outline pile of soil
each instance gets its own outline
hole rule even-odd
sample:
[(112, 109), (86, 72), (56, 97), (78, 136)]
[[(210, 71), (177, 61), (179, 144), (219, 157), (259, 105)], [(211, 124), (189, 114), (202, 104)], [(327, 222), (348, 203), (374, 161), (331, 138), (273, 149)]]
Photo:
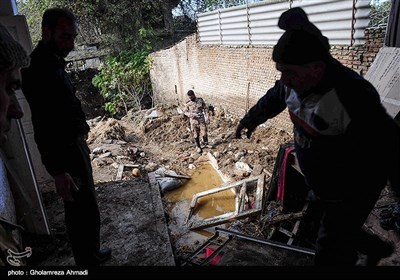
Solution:
[[(216, 158), (220, 171), (233, 181), (242, 179), (253, 174), (240, 172), (235, 167), (235, 163), (240, 161), (246, 163), (257, 175), (263, 172), (271, 174), (273, 169), (276, 155), (280, 145), (292, 139), (291, 135), (284, 131), (269, 127), (264, 127), (256, 130), (250, 139), (235, 139), (234, 134), (238, 122), (238, 118), (219, 108), (215, 108), (215, 113), (210, 120), (209, 129), (209, 141), (212, 147), (204, 147), (202, 156), (196, 151), (190, 131), (189, 118), (179, 113), (176, 107), (160, 107), (149, 110), (130, 112), (121, 120), (97, 117), (88, 121), (91, 127), (91, 131), (88, 138), (88, 143), (91, 150), (93, 173), (97, 191), (99, 195), (99, 206), (104, 216), (113, 217), (120, 216), (112, 200), (115, 194), (121, 187), (115, 187), (123, 181), (130, 181), (139, 186), (147, 183), (147, 174), (161, 167), (174, 171), (179, 174), (189, 174), (189, 169), (204, 163), (202, 159), (208, 152)], [(73, 265), (73, 261), (68, 244), (65, 229), (63, 203), (50, 187), (45, 189), (43, 195), (44, 201), (53, 234), (51, 237), (34, 237), (39, 241), (34, 250), (37, 254), (37, 258), (29, 260), (31, 265)], [(135, 176), (132, 172), (132, 168), (125, 168), (120, 179), (116, 180), (118, 168), (121, 164), (137, 166), (140, 170), (139, 176)], [(116, 225), (110, 219), (102, 220), (102, 230), (109, 233)], [(123, 227), (132, 221), (119, 221), (119, 226)], [(129, 236), (122, 236), (114, 240), (124, 239), (128, 243)], [(177, 240), (178, 236), (171, 236), (171, 240)], [(27, 241), (33, 237), (27, 236)], [(41, 249), (46, 244), (46, 250)]]
[[(220, 108), (216, 107), (208, 127), (209, 141), (212, 147), (205, 147), (202, 155), (197, 152), (191, 136), (189, 119), (178, 112), (177, 108), (164, 106), (156, 108), (129, 113), (121, 120), (97, 117), (88, 121), (91, 127), (88, 143), (91, 150), (93, 174), (99, 196), (99, 205), (102, 215), (102, 229), (103, 233), (111, 234), (115, 228), (130, 225), (133, 221), (123, 220), (113, 199), (122, 188), (117, 186), (123, 181), (129, 181), (139, 188), (148, 184), (147, 174), (161, 167), (174, 171), (179, 174), (189, 174), (189, 170), (204, 163), (204, 156), (210, 153), (216, 160), (220, 171), (231, 181), (238, 181), (249, 176), (256, 176), (263, 173), (270, 177), (273, 172), (276, 158), (281, 145), (292, 141), (292, 135), (285, 131), (269, 126), (261, 126), (257, 128), (250, 138), (236, 139), (235, 132), (239, 119)], [(43, 255), (31, 261), (33, 265), (73, 265), (71, 253), (66, 241), (62, 201), (53, 193), (43, 193), (46, 209), (54, 236), (38, 245), (38, 252), (45, 242), (48, 249), (46, 256), (45, 250), (41, 249)], [(259, 226), (246, 220), (235, 224), (236, 228), (249, 235), (257, 235), (259, 231)], [(132, 236), (122, 236), (112, 236), (115, 241), (115, 246), (119, 246), (122, 240), (129, 256), (129, 244), (132, 240)], [(242, 172), (235, 167), (236, 162), (241, 162), (250, 166), (251, 172)], [(175, 247), (175, 242), (179, 241), (180, 236), (170, 236), (175, 252), (186, 252), (186, 249)], [(116, 257), (116, 266), (135, 262)], [(391, 265), (398, 265), (395, 254), (386, 264)], [(120, 175), (116, 181), (120, 165), (127, 166)], [(137, 166), (140, 172), (133, 175), (131, 166)], [(165, 212), (168, 217), (168, 203), (165, 200)], [(192, 250), (200, 244), (193, 244), (188, 250)], [(109, 217), (118, 217), (118, 224), (114, 221)], [(370, 226), (376, 228), (376, 222)], [(113, 241), (108, 241), (111, 248)], [(129, 188), (124, 189), (129, 192)]]

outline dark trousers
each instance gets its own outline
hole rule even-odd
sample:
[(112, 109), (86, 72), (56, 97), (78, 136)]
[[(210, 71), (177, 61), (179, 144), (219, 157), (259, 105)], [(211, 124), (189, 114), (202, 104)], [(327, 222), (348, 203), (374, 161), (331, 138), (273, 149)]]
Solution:
[(96, 257), (100, 246), (100, 216), (94, 186), (91, 163), (89, 155), (90, 151), (85, 141), (80, 138), (70, 146), (68, 163), (69, 167), (67, 171), (73, 178), (79, 189), (74, 195), (74, 202), (64, 202), (65, 210), (65, 217), (67, 232), (71, 245), (76, 265), (81, 266), (89, 266), (98, 265), (98, 261)]
[(364, 182), (363, 186), (363, 190), (343, 199), (339, 201), (330, 201), (318, 200), (319, 207), (322, 214), (316, 245), (316, 254), (314, 260), (315, 265), (320, 266), (351, 266), (355, 265), (358, 257), (356, 252), (369, 253), (373, 253), (374, 248), (376, 249), (378, 237), (366, 233), (362, 227), (376, 203), (385, 184), (384, 179), (380, 182), (370, 183)]

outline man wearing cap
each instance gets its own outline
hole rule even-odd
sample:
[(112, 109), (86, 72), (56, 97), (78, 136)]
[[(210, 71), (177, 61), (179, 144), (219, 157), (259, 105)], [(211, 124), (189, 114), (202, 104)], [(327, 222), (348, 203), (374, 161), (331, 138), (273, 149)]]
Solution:
[(98, 265), (111, 257), (111, 249), (105, 247), (100, 250), (100, 217), (93, 179), (91, 163), (89, 155), (90, 151), (87, 145), (86, 140), (89, 129), (80, 101), (75, 95), (76, 91), (65, 69), (66, 65), (65, 57), (73, 50), (75, 39), (77, 35), (77, 20), (74, 14), (66, 8), (50, 8), (45, 11), (42, 18), (42, 37), (38, 44), (31, 54), (31, 66), (22, 71), (23, 82), (22, 86), (23, 92), (31, 108), (35, 139), (43, 163), (50, 175), (54, 178), (56, 191), (63, 200), (64, 204), (66, 227), (76, 266), (94, 266)]
[(203, 99), (196, 96), (193, 90), (188, 90), (187, 95), (189, 100), (187, 102), (183, 111), (185, 115), (189, 117), (190, 120), (191, 130), (193, 134), (194, 141), (196, 145), (198, 153), (202, 153), (202, 149), (200, 143), (200, 137), (201, 135), (203, 143), (207, 146), (208, 142), (207, 125), (209, 122), (208, 109)]
[[(4, 26), (0, 24), (0, 150), (2, 145), (7, 141), (7, 133), (10, 128), (10, 123), (11, 119), (19, 119), (23, 117), (23, 113), (19, 105), (15, 95), (16, 91), (21, 87), (21, 68), (28, 66), (30, 61), (29, 57), (23, 47), (15, 40)], [(2, 151), (0, 151), (0, 192), (1, 199), (0, 204), (0, 266), (6, 266), (11, 264), (7, 259), (9, 252), (20, 253), (22, 249), (21, 243), (18, 237), (13, 230), (17, 228), (16, 221), (16, 215), (14, 207), (11, 210), (5, 206), (10, 205), (14, 206), (14, 201), (7, 176), (6, 165), (7, 158), (4, 156)], [(21, 259), (21, 264), (25, 264), (25, 260)]]
[(272, 57), (276, 64), (277, 70), (281, 72), (281, 77), (240, 121), (236, 131), (236, 137), (240, 139), (243, 130), (249, 138), (258, 125), (274, 117), (287, 108), (293, 125), (295, 149), (301, 170), (309, 187), (313, 193), (321, 210), (321, 219), (316, 244), (315, 265), (356, 265), (358, 252), (368, 256), (365, 265), (376, 265), (380, 258), (389, 256), (393, 251), (393, 247), (361, 229), (387, 182), (389, 166), (395, 161), (391, 155), (398, 152), (399, 135), (395, 123), (381, 104), (379, 96), (374, 86), (354, 71), (344, 66), (331, 56), (329, 43), (316, 26), (309, 21), (305, 12), (300, 8), (293, 8), (283, 13), (279, 20), (278, 26), (285, 31), (274, 47)]
[(10, 119), (17, 119), (22, 118), (23, 113), (16, 99), (15, 92), (21, 85), (21, 76), (20, 69), (28, 66), (30, 59), (26, 52), (20, 44), (12, 38), (10, 34), (4, 26), (0, 25), (0, 145), (4, 143), (7, 139), (6, 133), (9, 128), (9, 123)]

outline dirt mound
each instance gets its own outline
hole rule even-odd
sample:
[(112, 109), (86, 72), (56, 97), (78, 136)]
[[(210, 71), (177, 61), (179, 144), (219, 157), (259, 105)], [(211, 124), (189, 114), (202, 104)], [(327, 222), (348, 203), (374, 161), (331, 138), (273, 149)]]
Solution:
[[(166, 165), (177, 172), (187, 173), (189, 165), (198, 163), (200, 155), (196, 151), (190, 128), (189, 118), (178, 112), (177, 107), (159, 108), (143, 112), (130, 114), (120, 121), (126, 131), (126, 138), (133, 142), (151, 157), (151, 161), (159, 165)], [(235, 139), (235, 132), (239, 119), (220, 108), (215, 108), (215, 115), (211, 116), (208, 128), (209, 141), (212, 146), (203, 148), (203, 155), (210, 153), (215, 157), (222, 172), (226, 173), (227, 177), (237, 180), (245, 175), (235, 170), (235, 163), (239, 161), (247, 163), (254, 171), (253, 175), (257, 175), (264, 171), (272, 172), (275, 158), (281, 144), (292, 140), (292, 135), (285, 131), (271, 127), (260, 127), (255, 131), (250, 139)], [(147, 117), (156, 111), (158, 117)]]
[(115, 140), (126, 141), (125, 128), (120, 124), (118, 120), (111, 118), (103, 122), (98, 122), (93, 128), (92, 127), (87, 140), (88, 144), (99, 143), (103, 143), (107, 141), (108, 140)]
[[(92, 149), (104, 143), (115, 143), (119, 140), (127, 142), (121, 144), (121, 154), (113, 152), (113, 159), (129, 156), (129, 164), (152, 165), (148, 170), (163, 166), (182, 174), (187, 174), (191, 167), (201, 164), (201, 155), (197, 153), (190, 127), (189, 119), (178, 111), (176, 107), (160, 107), (130, 113), (120, 120), (113, 119), (103, 120), (92, 126), (88, 141)], [(262, 172), (272, 173), (276, 155), (281, 144), (292, 140), (292, 135), (286, 131), (267, 126), (257, 128), (250, 139), (235, 139), (235, 132), (239, 119), (220, 108), (215, 108), (215, 115), (211, 116), (208, 128), (209, 142), (211, 146), (203, 148), (203, 157), (209, 153), (216, 159), (219, 168), (227, 177), (233, 180), (239, 180), (245, 176), (258, 175)], [(244, 163), (251, 167), (251, 172), (244, 173), (234, 167), (237, 162)], [(110, 158), (108, 164), (112, 163)]]

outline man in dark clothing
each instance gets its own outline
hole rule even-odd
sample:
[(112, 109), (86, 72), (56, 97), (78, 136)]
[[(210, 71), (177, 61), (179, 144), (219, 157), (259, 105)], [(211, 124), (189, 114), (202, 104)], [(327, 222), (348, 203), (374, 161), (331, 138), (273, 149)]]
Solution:
[(75, 17), (69, 10), (58, 8), (53, 8), (45, 11), (42, 21), (42, 38), (38, 45), (31, 54), (31, 66), (22, 72), (23, 79), (22, 90), (31, 108), (35, 139), (44, 165), (49, 173), (55, 180), (56, 191), (64, 201), (66, 226), (76, 265), (97, 265), (111, 256), (111, 250), (107, 248), (100, 250), (100, 216), (93, 182), (91, 162), (89, 156), (90, 151), (86, 143), (89, 128), (80, 102), (75, 95), (75, 90), (65, 69), (66, 63), (64, 59), (74, 47), (74, 42), (77, 35), (77, 22)]
[(21, 83), (21, 68), (29, 66), (30, 59), (23, 46), (16, 41), (8, 31), (6, 27), (0, 24), (0, 266), (26, 265), (25, 258), (13, 258), (13, 253), (18, 253), (23, 252), (23, 245), (20, 236), (20, 228), (17, 224), (17, 214), (14, 207), (14, 198), (11, 185), (14, 180), (8, 177), (7, 173), (9, 165), (7, 164), (9, 156), (4, 155), (3, 146), (7, 140), (11, 125), (13, 119), (19, 119), (23, 117), (23, 112), (16, 97), (16, 91), (20, 89)]
[(281, 72), (281, 78), (249, 111), (241, 120), (237, 128), (236, 137), (241, 138), (242, 131), (246, 129), (248, 138), (257, 126), (274, 117), (287, 108), (294, 128), (295, 151), (307, 184), (315, 195), (320, 206), (322, 216), (316, 244), (315, 265), (356, 265), (358, 252), (369, 256), (369, 265), (375, 265), (380, 258), (390, 255), (393, 251), (392, 246), (382, 241), (377, 237), (362, 230), (363, 225), (374, 206), (387, 182), (389, 166), (394, 162), (393, 154), (398, 153), (399, 134), (395, 124), (381, 104), (379, 95), (373, 85), (355, 72), (341, 64), (330, 55), (328, 39), (322, 35), (318, 28), (309, 21), (307, 16), (301, 8), (293, 8), (282, 14), (278, 24), (285, 32), (274, 47), (272, 57), (276, 64), (277, 70)]

